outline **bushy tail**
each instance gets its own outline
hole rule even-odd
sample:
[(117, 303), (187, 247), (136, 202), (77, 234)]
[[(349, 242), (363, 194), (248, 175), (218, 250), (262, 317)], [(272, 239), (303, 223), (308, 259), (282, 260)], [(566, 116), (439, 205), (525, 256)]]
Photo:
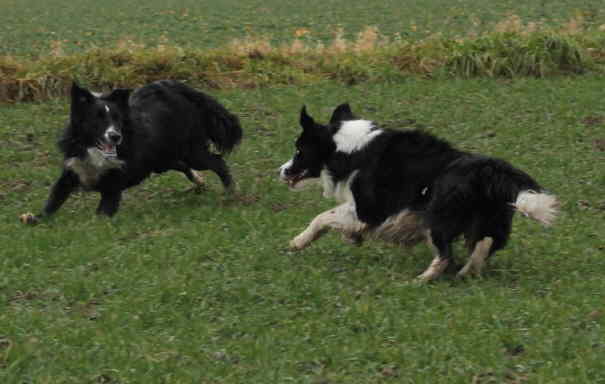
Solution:
[(496, 159), (491, 159), (488, 166), (483, 168), (481, 175), (481, 179), (487, 187), (485, 193), (493, 201), (506, 201), (518, 211), (527, 217), (531, 218), (541, 223), (546, 226), (551, 226), (559, 212), (559, 202), (556, 196), (545, 192), (543, 189), (532, 177), (502, 160)]
[(166, 81), (167, 85), (177, 88), (179, 92), (198, 107), (200, 111), (200, 117), (203, 128), (207, 133), (209, 138), (214, 144), (216, 149), (223, 154), (231, 152), (241, 141), (243, 134), (238, 117), (230, 112), (214, 98), (178, 82), (172, 81)]
[(241, 141), (243, 134), (241, 126), (238, 117), (231, 113), (223, 106), (214, 99), (204, 94), (205, 98), (204, 103), (199, 106), (202, 108), (202, 118), (203, 124), (208, 133), (210, 139), (214, 144), (217, 150), (223, 154), (231, 152)]
[(538, 192), (531, 190), (522, 190), (517, 196), (516, 201), (511, 205), (518, 211), (524, 215), (538, 221), (546, 226), (551, 226), (559, 211), (559, 202), (555, 196), (544, 192)]

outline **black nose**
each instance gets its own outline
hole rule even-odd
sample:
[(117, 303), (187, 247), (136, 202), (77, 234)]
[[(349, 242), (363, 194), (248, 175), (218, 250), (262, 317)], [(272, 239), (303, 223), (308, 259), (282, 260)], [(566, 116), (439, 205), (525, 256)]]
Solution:
[(122, 137), (118, 132), (109, 132), (108, 135), (109, 140), (114, 143), (116, 143), (116, 144), (120, 142)]

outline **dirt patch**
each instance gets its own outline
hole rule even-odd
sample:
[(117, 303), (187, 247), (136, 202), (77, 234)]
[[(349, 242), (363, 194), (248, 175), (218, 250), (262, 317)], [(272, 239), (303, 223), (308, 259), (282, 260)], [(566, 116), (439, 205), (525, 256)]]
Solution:
[(595, 139), (593, 142), (593, 146), (596, 151), (605, 152), (605, 139)]
[(588, 116), (581, 120), (582, 124), (586, 125), (587, 126), (601, 125), (605, 123), (605, 117), (596, 115), (590, 115), (592, 116)]

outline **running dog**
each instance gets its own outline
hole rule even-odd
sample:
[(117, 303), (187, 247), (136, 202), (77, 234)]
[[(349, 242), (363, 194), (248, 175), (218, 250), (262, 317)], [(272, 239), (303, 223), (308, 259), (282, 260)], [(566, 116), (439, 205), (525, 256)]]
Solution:
[(458, 271), (458, 276), (480, 274), (487, 258), (505, 245), (510, 235), (513, 215), (517, 211), (547, 226), (551, 225), (558, 212), (558, 201), (527, 174), (502, 160), (458, 150), (445, 141), (420, 130), (402, 130), (382, 129), (375, 122), (356, 118), (347, 104), (342, 104), (335, 109), (328, 125), (317, 124), (303, 106), (300, 116), (302, 131), (295, 143), (296, 151), (292, 159), (280, 167), (280, 178), (292, 189), (297, 189), (311, 179), (321, 178), (324, 197), (333, 197), (342, 204), (315, 217), (304, 231), (291, 241), (290, 247), (297, 250), (304, 248), (331, 228), (344, 233), (346, 238), (359, 243), (366, 234), (410, 247), (425, 239), (434, 251), (434, 258), (429, 267), (417, 278), (421, 281), (429, 281), (439, 277), (453, 260), (452, 243), (459, 235), (464, 235), (470, 256), (467, 263)]
[[(134, 90), (126, 89), (116, 89), (106, 94), (97, 94), (73, 84), (71, 90), (71, 107), (69, 121), (58, 144), (64, 158), (62, 173), (51, 189), (50, 194), (42, 213), (35, 215), (30, 213), (22, 215), (21, 220), (26, 223), (34, 223), (56, 212), (77, 188), (99, 192), (102, 196), (96, 213), (112, 216), (118, 211), (123, 190), (140, 183), (151, 174), (174, 170), (184, 173), (196, 185), (202, 184), (202, 178), (194, 170), (211, 170), (219, 176), (225, 188), (229, 190), (233, 183), (229, 170), (221, 155), (232, 151), (242, 138), (242, 131), (238, 118), (225, 109), (217, 100), (182, 83), (170, 80), (161, 80)], [(211, 143), (218, 153), (209, 150)]]

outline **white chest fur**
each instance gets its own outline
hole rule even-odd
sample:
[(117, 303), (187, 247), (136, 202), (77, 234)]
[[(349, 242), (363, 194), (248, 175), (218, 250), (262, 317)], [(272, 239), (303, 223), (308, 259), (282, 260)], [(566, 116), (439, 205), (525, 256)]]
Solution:
[(351, 185), (357, 175), (358, 171), (353, 172), (344, 180), (335, 183), (329, 171), (324, 169), (321, 173), (322, 184), (323, 188), (323, 196), (327, 198), (334, 198), (336, 201), (344, 203), (345, 202), (354, 202), (354, 198), (351, 189)]
[(86, 157), (82, 159), (75, 157), (68, 158), (65, 162), (65, 168), (70, 170), (77, 174), (82, 185), (86, 188), (93, 188), (101, 176), (107, 171), (111, 169), (117, 169), (123, 166), (124, 162), (116, 158), (107, 158), (98, 148), (88, 148)]

